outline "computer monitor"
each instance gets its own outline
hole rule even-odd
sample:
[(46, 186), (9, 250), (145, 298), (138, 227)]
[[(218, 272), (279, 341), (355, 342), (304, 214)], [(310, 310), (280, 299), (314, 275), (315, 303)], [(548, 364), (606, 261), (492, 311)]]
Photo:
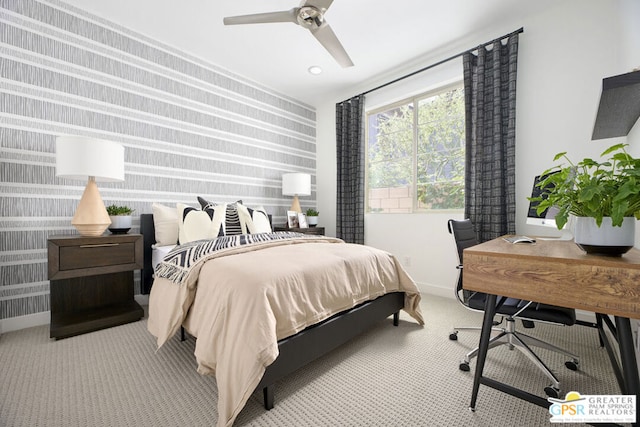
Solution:
[[(555, 217), (559, 209), (553, 206), (538, 214), (537, 209), (539, 202), (535, 201), (530, 201), (526, 224), (531, 225), (549, 227), (558, 230), (555, 220)], [(540, 175), (535, 177), (531, 194), (532, 198), (538, 197), (544, 193), (544, 189), (539, 186), (540, 182), (545, 179), (548, 175)], [(559, 239), (566, 240), (571, 240), (573, 237), (570, 231), (567, 230), (567, 226), (566, 223), (562, 230)]]
[[(537, 201), (530, 201), (526, 224), (553, 227), (557, 228), (555, 220), (555, 216), (558, 210), (557, 208), (553, 207), (547, 209), (539, 214), (538, 214), (537, 210), (539, 202)], [(538, 184), (547, 176), (541, 176), (539, 175), (535, 177), (531, 194), (531, 198), (535, 198), (540, 197), (543, 193), (543, 189)]]

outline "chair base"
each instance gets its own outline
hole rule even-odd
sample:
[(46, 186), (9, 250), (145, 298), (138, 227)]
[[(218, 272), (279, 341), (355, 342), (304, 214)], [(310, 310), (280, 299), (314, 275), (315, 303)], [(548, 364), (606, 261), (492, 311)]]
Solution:
[[(551, 380), (551, 385), (545, 388), (545, 393), (550, 397), (559, 397), (561, 388), (559, 380), (531, 348), (533, 346), (550, 350), (563, 355), (569, 358), (565, 365), (570, 370), (577, 370), (579, 366), (579, 357), (566, 350), (531, 336), (515, 331), (515, 319), (506, 318), (506, 327), (502, 328), (491, 328), (495, 331), (499, 331), (498, 335), (491, 338), (489, 342), (489, 349), (502, 345), (508, 345), (510, 350), (517, 349), (520, 351)], [(476, 348), (466, 354), (464, 358), (460, 363), (459, 368), (464, 371), (470, 371), (469, 363), (471, 359), (476, 357), (479, 349)], [(481, 329), (476, 327), (466, 327), (462, 328), (455, 328), (453, 333), (449, 336), (451, 340), (454, 335), (457, 340), (457, 332), (460, 330), (476, 330)]]
[[(472, 331), (476, 331), (480, 332), (481, 331), (481, 327), (460, 327), (458, 328), (454, 328), (454, 331), (449, 335), (449, 339), (452, 340), (458, 340), (457, 335), (459, 331), (467, 330)], [(492, 327), (492, 331), (501, 332), (505, 330), (505, 328), (501, 327)]]

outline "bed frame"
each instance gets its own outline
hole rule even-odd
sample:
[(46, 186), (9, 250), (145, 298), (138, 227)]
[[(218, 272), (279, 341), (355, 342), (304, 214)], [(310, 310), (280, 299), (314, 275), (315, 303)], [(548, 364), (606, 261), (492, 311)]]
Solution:
[[(393, 324), (397, 327), (399, 320), (399, 312), (404, 306), (404, 292), (393, 292), (361, 304), (351, 309), (337, 314), (290, 337), (278, 341), (279, 357), (268, 367), (256, 390), (262, 389), (265, 409), (269, 410), (274, 407), (274, 388), (277, 381), (366, 331), (376, 324), (393, 314)], [(155, 231), (152, 214), (142, 214), (140, 218), (140, 231), (143, 236), (144, 254), (144, 261), (141, 279), (142, 283), (142, 292), (148, 294), (153, 283), (152, 258), (152, 246), (155, 242)]]

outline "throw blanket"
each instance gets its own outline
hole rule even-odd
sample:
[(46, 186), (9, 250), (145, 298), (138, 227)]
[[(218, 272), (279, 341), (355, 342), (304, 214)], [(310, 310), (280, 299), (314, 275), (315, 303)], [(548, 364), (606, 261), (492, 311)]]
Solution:
[(282, 240), (290, 240), (296, 238), (311, 238), (315, 237), (293, 232), (279, 232), (275, 233), (245, 234), (238, 235), (224, 236), (209, 240), (200, 240), (191, 242), (177, 246), (167, 254), (162, 262), (158, 264), (155, 270), (155, 277), (159, 277), (168, 279), (173, 282), (180, 285), (187, 279), (192, 268), (212, 257), (217, 256), (226, 250), (232, 250), (240, 247), (244, 245), (257, 245)]
[(278, 356), (278, 341), (345, 310), (389, 292), (405, 291), (405, 310), (422, 325), (423, 319), (419, 309), (420, 294), (415, 284), (392, 255), (380, 250), (362, 245), (348, 244), (338, 239), (318, 236), (297, 237), (289, 239), (279, 239), (240, 245), (192, 257), (191, 267), (179, 285), (162, 276), (155, 279), (149, 301), (148, 329), (155, 336), (159, 348), (183, 325), (190, 334), (196, 337), (195, 352), (199, 374), (215, 375), (218, 388), (218, 427), (231, 426), (260, 381), (266, 369)]

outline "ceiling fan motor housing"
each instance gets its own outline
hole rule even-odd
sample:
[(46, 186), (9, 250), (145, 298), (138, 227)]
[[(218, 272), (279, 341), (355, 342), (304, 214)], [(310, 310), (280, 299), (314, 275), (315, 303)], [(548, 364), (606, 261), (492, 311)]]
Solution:
[(297, 20), (298, 24), (309, 29), (315, 26), (320, 27), (323, 21), (323, 14), (320, 10), (315, 7), (311, 6), (305, 6), (298, 9)]

